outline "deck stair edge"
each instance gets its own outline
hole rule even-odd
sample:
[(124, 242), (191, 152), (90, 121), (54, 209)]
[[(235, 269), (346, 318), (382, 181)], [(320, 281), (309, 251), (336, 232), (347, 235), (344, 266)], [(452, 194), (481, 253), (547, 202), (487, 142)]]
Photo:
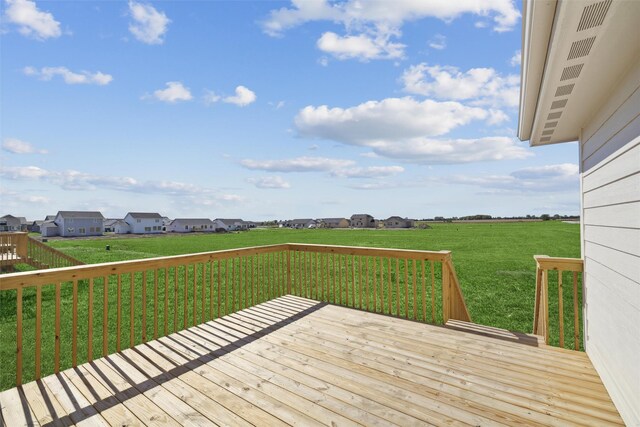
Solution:
[(483, 336), (521, 344), (538, 347), (548, 347), (545, 342), (544, 337), (539, 335), (531, 334), (515, 331), (458, 320), (451, 319), (446, 322), (445, 327), (456, 330), (461, 332), (465, 332)]

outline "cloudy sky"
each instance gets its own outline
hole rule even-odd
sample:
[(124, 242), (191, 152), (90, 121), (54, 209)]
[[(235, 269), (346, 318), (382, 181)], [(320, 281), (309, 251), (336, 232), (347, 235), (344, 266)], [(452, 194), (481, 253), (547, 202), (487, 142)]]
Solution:
[(38, 219), (61, 210), (101, 210), (106, 217), (123, 217), (128, 211), (155, 211), (171, 217), (239, 217), (255, 220), (340, 216), (367, 212), (379, 218), (395, 215), (419, 218), (488, 214), (501, 216), (550, 213), (573, 214), (579, 212), (577, 144), (564, 144), (533, 149), (516, 138), (520, 61), (521, 3), (508, 0), (428, 0), (161, 1), (157, 2), (1, 0), (1, 119), (0, 198), (3, 213)]

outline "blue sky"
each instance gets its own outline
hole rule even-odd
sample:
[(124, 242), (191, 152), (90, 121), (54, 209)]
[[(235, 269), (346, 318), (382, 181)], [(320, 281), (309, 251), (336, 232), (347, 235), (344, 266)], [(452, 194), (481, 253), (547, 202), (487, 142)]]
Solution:
[(575, 214), (579, 211), (577, 144), (564, 144), (533, 149), (516, 138), (520, 64), (521, 3), (507, 0), (443, 1), (410, 0), (382, 1), (165, 1), (159, 2), (2, 0), (0, 35), (1, 50), (0, 195), (3, 212), (38, 219), (61, 210), (100, 210), (106, 217), (123, 217), (128, 211), (155, 211), (170, 217), (239, 217), (255, 220), (346, 216), (367, 212), (380, 219), (394, 215), (422, 218), (484, 214), (503, 216), (550, 213)]

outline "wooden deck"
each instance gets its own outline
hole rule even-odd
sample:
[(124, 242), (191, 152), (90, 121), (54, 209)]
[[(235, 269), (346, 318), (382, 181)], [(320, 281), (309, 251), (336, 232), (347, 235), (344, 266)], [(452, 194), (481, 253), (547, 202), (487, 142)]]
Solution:
[(326, 304), (291, 296), (285, 296), (122, 352), (0, 393), (2, 423), (9, 426), (30, 425), (305, 425), (521, 425), (622, 425), (621, 419), (586, 354), (545, 346), (537, 337), (453, 321), (449, 327), (433, 326)]

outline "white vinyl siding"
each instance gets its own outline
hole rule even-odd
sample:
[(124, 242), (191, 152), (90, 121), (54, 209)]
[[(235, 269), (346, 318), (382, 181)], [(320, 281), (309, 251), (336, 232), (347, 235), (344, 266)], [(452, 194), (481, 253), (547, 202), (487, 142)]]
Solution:
[(640, 63), (637, 61), (619, 86), (583, 130), (581, 141), (581, 156), (583, 243), (586, 325), (586, 350), (625, 421), (631, 425), (640, 425), (640, 334), (638, 330), (640, 322)]

